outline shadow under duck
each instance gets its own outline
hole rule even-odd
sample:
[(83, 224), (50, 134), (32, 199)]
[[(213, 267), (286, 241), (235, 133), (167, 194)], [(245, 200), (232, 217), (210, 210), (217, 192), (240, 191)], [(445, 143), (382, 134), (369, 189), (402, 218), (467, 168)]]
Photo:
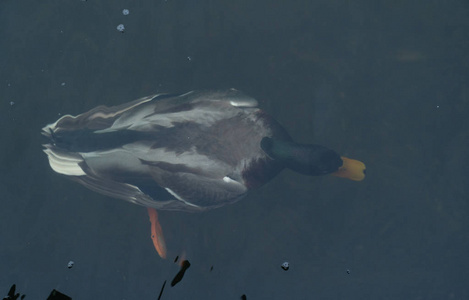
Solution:
[(161, 257), (166, 257), (166, 247), (156, 210), (202, 211), (215, 208), (238, 201), (250, 190), (261, 186), (270, 180), (284, 168), (289, 168), (302, 174), (313, 176), (331, 174), (359, 181), (364, 178), (365, 167), (363, 163), (343, 157), (324, 146), (295, 143), (286, 131), (277, 121), (257, 107), (257, 100), (234, 89), (220, 91), (194, 91), (180, 95), (162, 94), (149, 96), (124, 104), (112, 107), (100, 106), (78, 116), (64, 115), (54, 123), (44, 127), (41, 132), (50, 140), (44, 147), (51, 167), (55, 172), (66, 175), (90, 189), (105, 195), (121, 199), (147, 207), (150, 216), (153, 243)]

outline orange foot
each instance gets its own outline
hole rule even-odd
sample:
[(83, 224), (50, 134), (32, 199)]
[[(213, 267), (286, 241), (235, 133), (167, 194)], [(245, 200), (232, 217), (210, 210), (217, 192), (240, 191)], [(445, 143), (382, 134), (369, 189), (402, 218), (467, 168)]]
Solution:
[(150, 219), (151, 225), (151, 238), (153, 242), (155, 248), (161, 258), (165, 259), (166, 257), (166, 247), (165, 243), (162, 229), (160, 224), (158, 220), (158, 215), (156, 209), (152, 208), (147, 208)]

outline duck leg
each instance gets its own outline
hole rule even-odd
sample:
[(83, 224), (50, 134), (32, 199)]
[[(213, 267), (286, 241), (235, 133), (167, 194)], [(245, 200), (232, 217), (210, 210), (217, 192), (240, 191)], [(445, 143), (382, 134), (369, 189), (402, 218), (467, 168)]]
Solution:
[(152, 208), (147, 208), (151, 224), (151, 238), (153, 242), (155, 248), (161, 258), (165, 259), (166, 257), (166, 247), (165, 243), (162, 229), (160, 224), (158, 220), (158, 215), (156, 209)]

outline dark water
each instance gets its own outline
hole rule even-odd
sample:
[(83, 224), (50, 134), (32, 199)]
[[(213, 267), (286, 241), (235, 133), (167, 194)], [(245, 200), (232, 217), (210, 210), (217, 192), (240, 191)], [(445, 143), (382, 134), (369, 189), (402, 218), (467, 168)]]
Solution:
[[(4, 0), (0, 2), (0, 119), (1, 129), (0, 292), (6, 294), (14, 282), (27, 299), (45, 299), (54, 288), (76, 299), (157, 299), (163, 281), (169, 280), (161, 299), (239, 299), (243, 293), (250, 299), (469, 299), (469, 199), (468, 195), (469, 103), (469, 3), (465, 1), (275, 1), (90, 1), (20, 1)], [(197, 89), (234, 87), (257, 98), (263, 108), (277, 118), (298, 141), (320, 143), (368, 164), (368, 177), (361, 184), (331, 177), (310, 178), (286, 171), (239, 203), (202, 214), (160, 212), (160, 218), (174, 256), (184, 252), (191, 265), (181, 282), (172, 288), (169, 284), (179, 269), (172, 259), (160, 260), (152, 246), (146, 209), (97, 194), (52, 172), (41, 149), (40, 129), (65, 113), (78, 114), (101, 104), (115, 105), (157, 92), (181, 92)], [(119, 23), (125, 24), (125, 34), (115, 30)], [(288, 272), (280, 268), (284, 261), (291, 263)], [(66, 268), (70, 259), (76, 263), (72, 269)], [(124, 8), (131, 10), (128, 16), (121, 15)]]

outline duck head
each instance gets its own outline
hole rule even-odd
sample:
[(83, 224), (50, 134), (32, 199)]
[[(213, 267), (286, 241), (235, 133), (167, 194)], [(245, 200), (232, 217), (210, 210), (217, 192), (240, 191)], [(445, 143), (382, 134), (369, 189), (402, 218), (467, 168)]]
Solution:
[(270, 137), (264, 137), (261, 141), (261, 148), (270, 158), (282, 164), (282, 165), (299, 173), (312, 176), (324, 175), (338, 171), (343, 164), (343, 161), (339, 154), (334, 151), (323, 146), (311, 144), (298, 144), (291, 141), (278, 140)]

